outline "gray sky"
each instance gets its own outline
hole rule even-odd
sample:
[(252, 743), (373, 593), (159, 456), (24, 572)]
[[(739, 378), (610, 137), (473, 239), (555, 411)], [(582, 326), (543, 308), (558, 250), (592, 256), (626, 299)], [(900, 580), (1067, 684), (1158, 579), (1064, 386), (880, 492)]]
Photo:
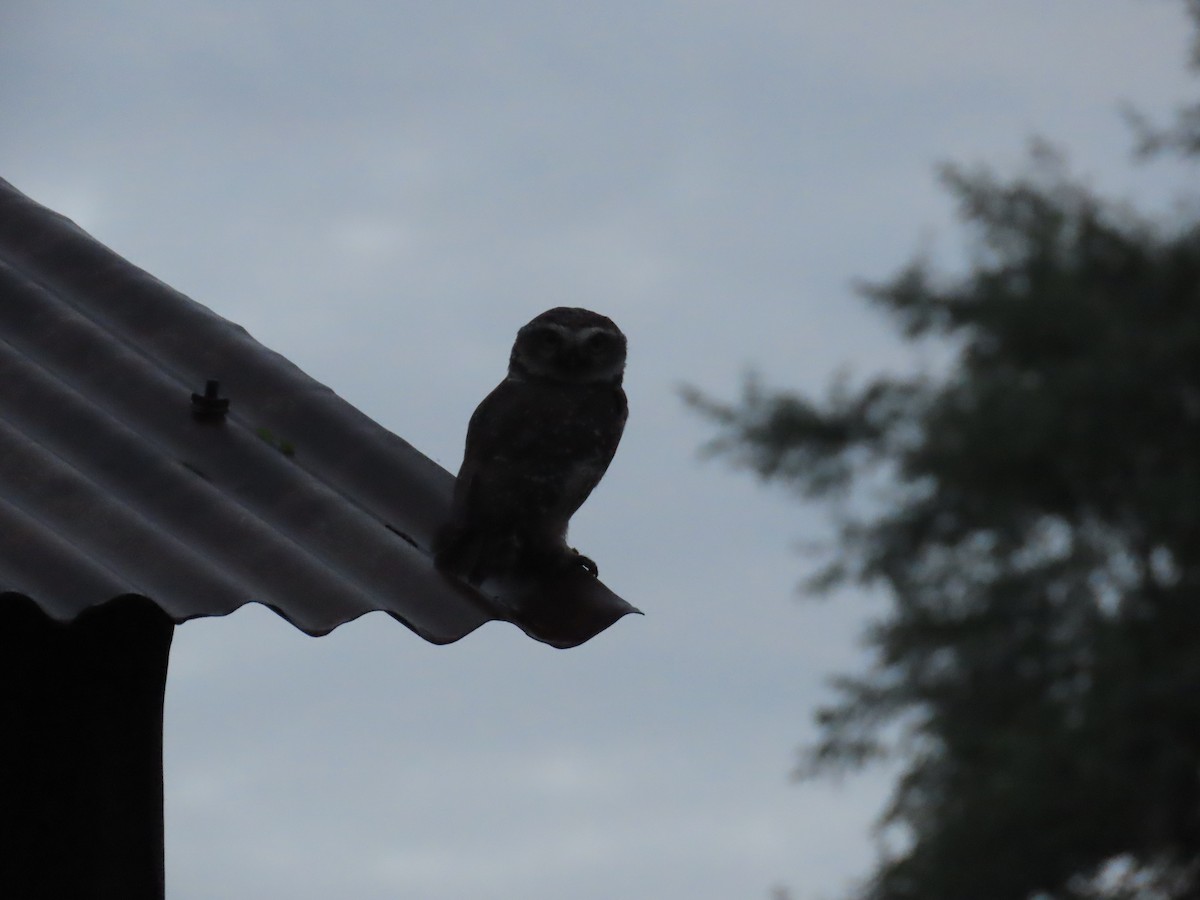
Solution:
[(886, 771), (835, 785), (789, 785), (788, 772), (830, 675), (862, 664), (855, 639), (872, 605), (853, 593), (816, 603), (797, 603), (798, 542), (825, 534), (824, 516), (695, 454), (711, 430), (678, 402), (682, 382), (728, 398), (751, 366), (771, 382), (818, 392), (841, 367), (858, 374), (915, 363), (849, 288), (853, 278), (885, 278), (922, 248), (951, 263), (961, 256), (951, 208), (932, 176), (936, 161), (986, 162), (1013, 173), (1035, 132), (1062, 144), (1074, 168), (1105, 189), (1161, 208), (1181, 175), (1169, 169), (1130, 170), (1121, 101), (1161, 116), (1194, 94), (1183, 69), (1190, 29), (1174, 0), (753, 0), (749, 2), (201, 2), (12, 0), (0, 12), (0, 177), (75, 220), (131, 261), (232, 320), (453, 471), (471, 409), (502, 376), (515, 329), (551, 305), (587, 305), (613, 317), (629, 336), (630, 425), (608, 477), (572, 523), (573, 543), (598, 561), (607, 584), (644, 610), (576, 650), (554, 651), (496, 623), (449, 647), (431, 647), (380, 613), (313, 640), (259, 606), (177, 629), (168, 694), (166, 735), (168, 896), (477, 900), (719, 900), (768, 896), (773, 885), (789, 885), (796, 900), (831, 900), (868, 869), (875, 849), (868, 826), (888, 794)]

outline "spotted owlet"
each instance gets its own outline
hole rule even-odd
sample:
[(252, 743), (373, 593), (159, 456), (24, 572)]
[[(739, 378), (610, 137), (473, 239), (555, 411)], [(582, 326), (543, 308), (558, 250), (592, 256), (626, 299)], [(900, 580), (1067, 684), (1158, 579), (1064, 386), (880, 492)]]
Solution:
[(596, 565), (566, 545), (567, 523), (604, 475), (616, 451), (627, 417), (627, 403), (622, 384), (626, 355), (626, 337), (609, 318), (582, 308), (557, 307), (540, 314), (519, 330), (511, 353), (507, 377), (478, 405), (468, 425), (463, 463), (457, 477), (450, 519), (437, 535), (435, 563), (477, 585), (492, 575), (536, 575), (580, 566), (595, 576)]

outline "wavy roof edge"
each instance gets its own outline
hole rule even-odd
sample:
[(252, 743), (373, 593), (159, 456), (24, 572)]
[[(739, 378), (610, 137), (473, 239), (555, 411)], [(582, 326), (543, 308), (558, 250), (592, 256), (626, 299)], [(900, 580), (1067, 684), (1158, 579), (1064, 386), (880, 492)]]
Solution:
[[(582, 571), (542, 582), (491, 586), (483, 594), (433, 568), (429, 550), (434, 532), (448, 511), (454, 476), (227, 320), (134, 266), (60, 214), (43, 207), (0, 178), (0, 536), (0, 593), (28, 596), (54, 619), (68, 622), (84, 610), (126, 595), (149, 598), (178, 623), (195, 617), (224, 615), (252, 601), (267, 606), (308, 634), (321, 635), (370, 611), (384, 611), (430, 642), (448, 644), (489, 621), (509, 621), (536, 639), (560, 648), (579, 645), (635, 609)], [(217, 395), (203, 400), (210, 381), (219, 382)]]

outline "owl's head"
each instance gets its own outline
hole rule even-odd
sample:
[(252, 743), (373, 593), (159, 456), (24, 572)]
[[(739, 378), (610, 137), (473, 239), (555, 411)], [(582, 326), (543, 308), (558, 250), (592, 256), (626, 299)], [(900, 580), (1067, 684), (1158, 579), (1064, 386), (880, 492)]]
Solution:
[(536, 316), (518, 332), (510, 358), (509, 377), (529, 381), (546, 381), (575, 384), (598, 383), (621, 384), (626, 358), (626, 338), (612, 320), (600, 314), (582, 308), (556, 307)]

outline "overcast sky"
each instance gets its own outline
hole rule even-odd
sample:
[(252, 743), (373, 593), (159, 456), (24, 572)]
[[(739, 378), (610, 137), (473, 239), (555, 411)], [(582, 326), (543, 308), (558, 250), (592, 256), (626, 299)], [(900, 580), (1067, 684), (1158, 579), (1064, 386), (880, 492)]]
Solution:
[(864, 663), (855, 640), (874, 602), (853, 593), (803, 603), (794, 589), (806, 566), (795, 545), (826, 533), (824, 515), (696, 453), (711, 430), (677, 399), (684, 382), (730, 398), (750, 367), (772, 383), (819, 392), (842, 367), (858, 374), (915, 363), (850, 289), (855, 278), (886, 278), (922, 248), (953, 264), (960, 240), (932, 167), (947, 159), (1016, 171), (1034, 133), (1055, 140), (1092, 183), (1152, 207), (1167, 204), (1179, 170), (1130, 170), (1121, 102), (1161, 117), (1195, 94), (1184, 68), (1190, 31), (1179, 0), (679, 0), (544, 2), (211, 2), (6, 0), (0, 11), (0, 178), (73, 219), (134, 263), (233, 321), (453, 471), (472, 408), (503, 375), (513, 334), (530, 317), (553, 305), (585, 305), (611, 316), (629, 335), (630, 426), (607, 478), (572, 523), (573, 543), (597, 561), (607, 584), (642, 609), (580, 648), (559, 652), (495, 623), (448, 647), (432, 647), (380, 613), (313, 640), (259, 606), (176, 630), (165, 735), (168, 898), (254, 897), (456, 900), (746, 900), (786, 884), (796, 900), (832, 900), (869, 869), (875, 850), (869, 826), (888, 794), (886, 771), (835, 785), (789, 783), (788, 772), (830, 675)]

